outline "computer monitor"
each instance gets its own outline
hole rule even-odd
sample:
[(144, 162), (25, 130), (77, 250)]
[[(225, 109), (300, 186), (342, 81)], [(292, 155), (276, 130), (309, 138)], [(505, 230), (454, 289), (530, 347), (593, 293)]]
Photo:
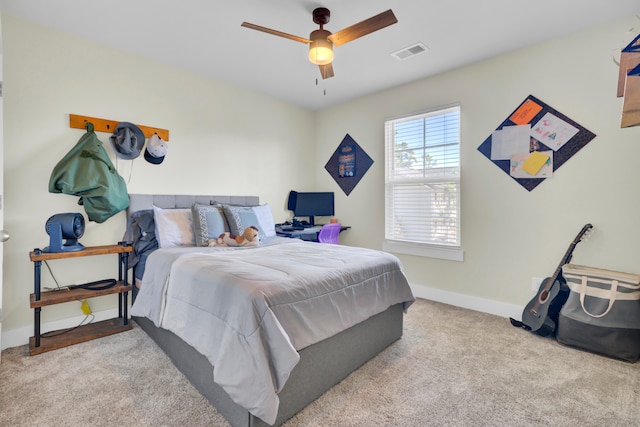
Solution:
[(299, 192), (295, 194), (295, 202), (293, 210), (295, 217), (309, 217), (309, 225), (315, 225), (315, 216), (334, 216), (334, 192)]

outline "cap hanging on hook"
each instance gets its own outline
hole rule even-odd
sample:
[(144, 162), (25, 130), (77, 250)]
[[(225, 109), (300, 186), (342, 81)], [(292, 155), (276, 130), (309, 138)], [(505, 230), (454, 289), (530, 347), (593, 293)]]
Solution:
[(166, 142), (161, 139), (157, 133), (154, 133), (151, 137), (147, 143), (145, 152), (144, 157), (148, 162), (154, 164), (158, 164), (162, 163), (167, 153), (168, 148)]

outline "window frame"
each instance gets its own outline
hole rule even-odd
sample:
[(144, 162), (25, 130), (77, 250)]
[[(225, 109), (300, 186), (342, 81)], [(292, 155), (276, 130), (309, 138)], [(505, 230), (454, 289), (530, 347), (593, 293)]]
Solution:
[[(385, 145), (385, 168), (384, 199), (385, 212), (384, 237), (382, 249), (390, 252), (457, 261), (464, 261), (464, 253), (461, 244), (461, 203), (460, 199), (461, 189), (461, 124), (462, 110), (459, 102), (423, 111), (414, 113), (403, 116), (386, 119), (384, 123)], [(456, 198), (455, 203), (457, 212), (455, 222), (457, 242), (453, 244), (440, 244), (432, 242), (417, 242), (390, 238), (387, 231), (389, 211), (393, 202), (389, 200), (389, 187), (397, 183), (407, 183), (412, 182), (436, 183), (440, 182), (445, 183), (456, 182)], [(445, 172), (441, 177), (425, 176), (425, 174), (420, 178), (407, 180), (397, 179), (394, 174), (395, 168), (396, 142), (393, 136), (396, 124), (405, 122), (424, 119), (430, 116), (440, 116), (451, 112), (451, 110), (457, 110), (458, 118), (458, 136), (457, 147), (458, 153), (457, 176)], [(422, 150), (426, 150), (428, 144), (423, 140)], [(429, 169), (422, 166), (422, 171)]]

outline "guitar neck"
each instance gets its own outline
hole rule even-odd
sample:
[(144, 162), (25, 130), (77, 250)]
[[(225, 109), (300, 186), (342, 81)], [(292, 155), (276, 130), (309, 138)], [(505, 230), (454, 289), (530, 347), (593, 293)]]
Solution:
[(570, 261), (572, 256), (573, 251), (578, 243), (582, 240), (583, 236), (592, 228), (592, 224), (586, 224), (574, 239), (569, 246), (557, 267), (553, 275), (545, 279), (537, 294), (525, 308), (523, 315), (523, 323), (533, 330), (537, 330), (542, 326), (541, 321), (547, 321), (547, 314), (546, 312), (551, 304), (548, 304), (556, 297), (559, 292), (559, 286), (554, 288), (554, 285), (561, 275), (562, 267)]
[(548, 291), (556, 280), (560, 277), (563, 265), (569, 263), (572, 257), (572, 254), (576, 246), (591, 229), (593, 225), (588, 223), (581, 230), (571, 243), (557, 267), (554, 273), (550, 278), (549, 283), (545, 286), (545, 290)]
[(552, 284), (560, 277), (562, 269), (562, 267), (570, 261), (572, 257), (572, 254), (577, 244), (578, 243), (571, 243), (564, 256), (551, 277), (550, 283)]

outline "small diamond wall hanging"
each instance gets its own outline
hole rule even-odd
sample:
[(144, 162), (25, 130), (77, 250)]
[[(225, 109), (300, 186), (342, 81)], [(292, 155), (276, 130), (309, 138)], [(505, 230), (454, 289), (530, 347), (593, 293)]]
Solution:
[(348, 196), (371, 166), (374, 162), (368, 155), (353, 139), (349, 134), (345, 136), (325, 166), (325, 168), (344, 192)]

